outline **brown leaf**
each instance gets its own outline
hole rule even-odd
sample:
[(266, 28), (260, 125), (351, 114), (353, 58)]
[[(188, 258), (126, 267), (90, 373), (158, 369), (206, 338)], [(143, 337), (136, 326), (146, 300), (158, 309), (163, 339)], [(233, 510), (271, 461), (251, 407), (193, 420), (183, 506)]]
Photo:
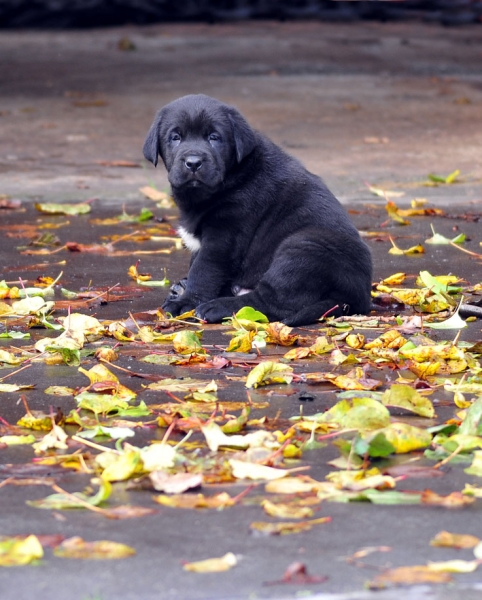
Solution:
[(300, 562), (292, 562), (285, 571), (281, 580), (272, 581), (268, 582), (264, 582), (264, 585), (268, 585), (285, 584), (289, 583), (299, 585), (305, 585), (325, 582), (329, 578), (326, 576), (310, 576), (305, 565)]
[(474, 548), (481, 540), (475, 536), (467, 534), (456, 534), (445, 531), (441, 531), (430, 541), (430, 545), (437, 547), (450, 547), (460, 549)]
[(461, 508), (475, 502), (475, 498), (464, 495), (460, 492), (453, 492), (446, 496), (439, 495), (431, 490), (427, 489), (422, 492), (421, 499), (422, 504), (427, 504), (435, 506), (441, 506), (447, 508)]
[(113, 508), (103, 509), (105, 516), (117, 519), (126, 519), (142, 517), (152, 515), (157, 513), (158, 511), (155, 509), (140, 506), (122, 505)]
[(125, 160), (113, 160), (111, 161), (96, 161), (98, 165), (109, 167), (118, 167), (135, 168), (139, 168), (142, 166), (137, 162), (136, 162)]

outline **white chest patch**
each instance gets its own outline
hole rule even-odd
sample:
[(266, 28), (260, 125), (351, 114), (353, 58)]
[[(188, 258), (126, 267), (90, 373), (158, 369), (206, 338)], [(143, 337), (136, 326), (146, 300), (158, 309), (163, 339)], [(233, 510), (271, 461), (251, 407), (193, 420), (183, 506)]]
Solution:
[(199, 250), (201, 246), (201, 241), (185, 229), (184, 227), (180, 226), (177, 230), (185, 245), (191, 252), (195, 252)]

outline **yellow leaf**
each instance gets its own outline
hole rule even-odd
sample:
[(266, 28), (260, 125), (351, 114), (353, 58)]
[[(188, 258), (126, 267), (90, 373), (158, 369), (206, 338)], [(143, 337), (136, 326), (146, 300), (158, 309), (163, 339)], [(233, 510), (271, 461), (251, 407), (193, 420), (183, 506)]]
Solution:
[(435, 344), (433, 345), (421, 345), (414, 348), (407, 348), (400, 351), (401, 356), (420, 362), (424, 362), (431, 359), (456, 360), (464, 360), (464, 350), (452, 344)]
[(350, 334), (346, 337), (345, 341), (348, 346), (354, 349), (358, 349), (362, 348), (365, 342), (365, 338), (363, 334)]
[(227, 571), (237, 564), (237, 558), (233, 553), (229, 552), (220, 558), (213, 558), (195, 562), (186, 563), (182, 566), (184, 570), (199, 573), (207, 573)]
[(418, 428), (405, 423), (393, 423), (388, 426), (380, 430), (379, 433), (382, 433), (389, 442), (395, 447), (395, 451), (397, 454), (406, 453), (429, 446), (432, 440), (432, 435), (424, 429)]
[(107, 452), (97, 455), (95, 458), (96, 463), (103, 469), (102, 476), (104, 480), (109, 482), (126, 480), (135, 473), (141, 471), (141, 466), (139, 449), (134, 449), (130, 446), (129, 449), (124, 451), (119, 455), (112, 452)]
[(294, 494), (314, 492), (318, 490), (318, 488), (325, 486), (327, 483), (318, 481), (306, 475), (295, 477), (290, 476), (280, 479), (269, 481), (265, 486), (265, 490), (267, 493), (278, 494)]
[(135, 555), (135, 550), (131, 547), (121, 543), (104, 540), (89, 542), (84, 541), (81, 537), (76, 536), (65, 540), (53, 550), (54, 555), (61, 558), (95, 560), (118, 559), (125, 558)]
[(395, 203), (391, 201), (388, 201), (385, 207), (389, 217), (393, 220), (401, 225), (410, 225), (410, 221), (403, 218), (399, 213), (399, 209)]
[(254, 338), (256, 334), (256, 330), (251, 330), (241, 334), (242, 335), (235, 335), (231, 340), (227, 348), (226, 347), (226, 352), (238, 352), (249, 353), (252, 348), (252, 343)]
[(331, 517), (323, 517), (321, 518), (297, 522), (283, 522), (279, 523), (255, 521), (250, 524), (250, 529), (254, 531), (267, 535), (279, 535), (294, 534), (310, 530), (314, 525), (326, 523), (331, 521)]
[(11, 566), (19, 566), (28, 564), (43, 557), (43, 549), (38, 538), (34, 535), (30, 535), (22, 539), (14, 537), (5, 538), (0, 541), (0, 566), (6, 567)]
[(376, 576), (367, 586), (371, 589), (379, 589), (384, 588), (388, 585), (413, 585), (427, 583), (447, 583), (453, 580), (448, 573), (435, 571), (427, 566), (419, 565), (414, 566), (406, 566), (387, 570)]
[(441, 572), (448, 573), (452, 572), (457, 573), (469, 573), (474, 571), (478, 568), (479, 564), (478, 560), (469, 561), (463, 560), (450, 560), (452, 561), (433, 562), (429, 562), (427, 566), (431, 570), (437, 572)]
[(320, 355), (330, 352), (335, 348), (334, 344), (329, 341), (326, 336), (320, 336), (316, 338), (315, 343), (310, 347), (310, 351), (315, 354)]
[(272, 517), (292, 519), (295, 518), (300, 519), (312, 517), (314, 513), (313, 509), (307, 506), (299, 506), (295, 504), (290, 504), (274, 503), (268, 500), (263, 500), (262, 505), (265, 512)]
[(421, 244), (416, 245), (404, 250), (400, 248), (391, 240), (392, 246), (388, 252), (395, 255), (404, 255), (423, 254), (425, 251)]
[(233, 506), (235, 505), (235, 501), (230, 495), (225, 492), (223, 492), (210, 496), (206, 496), (202, 494), (172, 494), (168, 495), (160, 494), (153, 497), (153, 500), (159, 504), (173, 508), (190, 509), (212, 509), (219, 510)]
[(406, 343), (406, 339), (402, 336), (400, 332), (396, 330), (389, 330), (381, 335), (377, 338), (372, 341), (365, 344), (364, 348), (368, 350), (374, 348), (382, 348), (397, 349), (401, 347)]
[(285, 477), (289, 472), (289, 470), (275, 468), (255, 463), (242, 461), (237, 459), (229, 459), (229, 463), (232, 469), (233, 475), (236, 479), (252, 479), (256, 480), (260, 479), (269, 480)]
[(390, 476), (384, 476), (375, 468), (368, 471), (338, 471), (329, 473), (326, 477), (327, 480), (333, 483), (339, 488), (352, 491), (360, 491), (368, 489), (391, 489), (395, 488), (395, 480)]
[(285, 353), (283, 357), (286, 360), (296, 360), (303, 359), (309, 357), (312, 353), (312, 349), (304, 347), (294, 348)]
[(78, 371), (82, 373), (88, 377), (91, 384), (98, 382), (110, 381), (111, 382), (117, 382), (119, 381), (116, 375), (113, 374), (105, 365), (101, 364), (97, 364), (89, 370), (86, 370), (81, 367), (78, 368)]
[(245, 386), (249, 388), (276, 383), (281, 383), (290, 384), (293, 378), (292, 374), (293, 369), (289, 366), (271, 361), (265, 361), (258, 364), (251, 370), (247, 377)]
[(392, 275), (384, 279), (383, 278), (383, 283), (390, 286), (395, 285), (400, 285), (404, 281), (406, 277), (406, 273), (400, 272), (397, 273)]
[(411, 387), (407, 385), (393, 384), (389, 389), (385, 391), (381, 399), (382, 403), (387, 406), (403, 408), (421, 416), (429, 418), (433, 418), (435, 413), (434, 408), (430, 400), (420, 394)]

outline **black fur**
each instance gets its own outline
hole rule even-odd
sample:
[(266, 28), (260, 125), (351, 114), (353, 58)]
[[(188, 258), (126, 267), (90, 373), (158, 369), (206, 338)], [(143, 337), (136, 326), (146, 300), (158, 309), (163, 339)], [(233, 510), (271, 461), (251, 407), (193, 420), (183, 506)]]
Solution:
[[(156, 166), (158, 154), (166, 165), (174, 199), (180, 210), (180, 227), (194, 238), (184, 235), (193, 247), (198, 240), (201, 246), (193, 252), (187, 282), (166, 299), (163, 308), (174, 316), (195, 308), (198, 316), (210, 322), (217, 322), (246, 306), (251, 306), (267, 315), (271, 321), (278, 320), (290, 325), (311, 324), (333, 308), (331, 315), (369, 313), (372, 266), (370, 253), (341, 205), (318, 177), (308, 172), (299, 162), (258, 132), (254, 131), (236, 109), (204, 95), (191, 95), (176, 100), (158, 112), (144, 144), (144, 156)], [(235, 295), (240, 291), (250, 290), (247, 294)]]

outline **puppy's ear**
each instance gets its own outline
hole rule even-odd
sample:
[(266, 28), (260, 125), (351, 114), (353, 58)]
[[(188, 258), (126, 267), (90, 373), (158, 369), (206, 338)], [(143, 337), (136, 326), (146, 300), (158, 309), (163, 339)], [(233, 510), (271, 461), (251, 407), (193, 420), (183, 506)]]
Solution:
[(162, 114), (160, 110), (157, 114), (145, 140), (143, 148), (143, 153), (145, 158), (156, 166), (158, 162), (158, 156), (161, 155), (161, 150), (159, 136), (159, 131)]
[(228, 113), (228, 117), (231, 123), (233, 130), (235, 145), (237, 162), (239, 163), (254, 150), (256, 143), (255, 133), (254, 132), (239, 112), (235, 110), (230, 110)]

